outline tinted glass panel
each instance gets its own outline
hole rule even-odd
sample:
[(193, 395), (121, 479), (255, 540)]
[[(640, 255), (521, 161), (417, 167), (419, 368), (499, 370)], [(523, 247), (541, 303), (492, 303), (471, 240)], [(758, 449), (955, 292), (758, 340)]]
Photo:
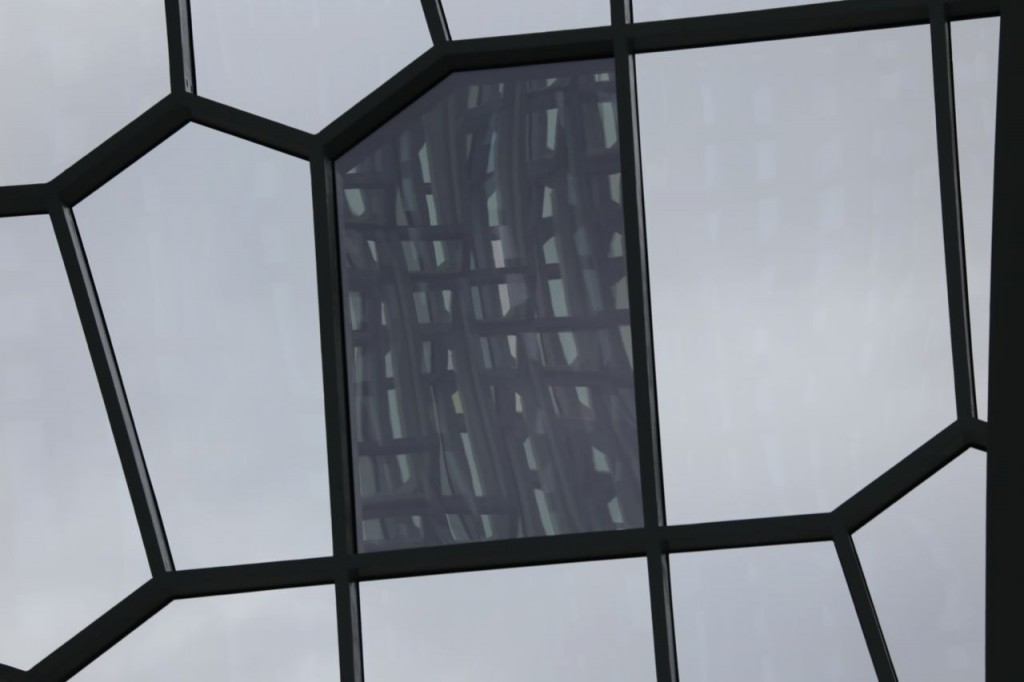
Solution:
[(137, 680), (147, 682), (278, 682), (288, 680), (318, 682), (336, 682), (339, 678), (338, 634), (333, 586), (325, 586), (190, 599), (173, 602), (73, 678), (77, 682), (108, 682), (112, 680)]
[(662, 453), (669, 520), (674, 523), (831, 510), (955, 419), (936, 152), (929, 30), (921, 27), (642, 55), (637, 58), (641, 134)]
[(543, 0), (519, 0), (515, 2), (468, 0), (444, 0), (443, 4), (451, 36), (456, 39), (549, 31), (602, 25), (610, 23), (610, 6), (607, 0), (560, 0), (554, 3)]
[(50, 222), (46, 217), (0, 219), (0, 549), (0, 662), (27, 669), (149, 578), (150, 574), (120, 463), (76, 309)]
[(859, 682), (876, 679), (872, 665), (839, 561), (831, 542), (679, 554), (671, 557), (673, 604), (680, 679), (695, 682), (718, 682), (728, 680), (784, 680), (788, 682)]
[(720, 14), (820, 3), (825, 0), (657, 0), (632, 0), (635, 22)]
[(613, 83), (609, 60), (455, 74), (337, 162), (350, 364), (351, 413), (358, 483), (357, 508), (361, 547), (367, 550), (633, 527), (641, 523), (636, 432)]
[(970, 449), (856, 533), (855, 541), (894, 665), (901, 682), (947, 682), (984, 679), (986, 455)]
[(419, 0), (303, 0), (299, 2), (282, 2), (278, 0), (191, 0), (198, 90), (200, 94), (289, 125), (315, 131), (336, 118), (432, 45)]
[(16, 1), (0, 2), (0, 126), (0, 185), (48, 181), (156, 102), (169, 91), (164, 4), (161, 0), (46, 0)]
[(182, 567), (240, 563), (331, 554), (331, 544), (315, 266), (308, 165), (304, 162), (192, 124), (155, 149), (75, 209), (177, 566)]
[(518, 682), (524, 680), (547, 682), (585, 680), (597, 682), (650, 681), (656, 680), (646, 562), (642, 558), (434, 576), (364, 583), (360, 588), (365, 682), (402, 682), (413, 679), (422, 680)]
[(960, 177), (969, 291), (969, 302), (978, 412), (980, 419), (987, 419), (988, 391), (989, 311), (990, 298), (992, 213), (997, 81), (999, 42), (999, 18), (986, 19), (952, 23), (952, 33)]

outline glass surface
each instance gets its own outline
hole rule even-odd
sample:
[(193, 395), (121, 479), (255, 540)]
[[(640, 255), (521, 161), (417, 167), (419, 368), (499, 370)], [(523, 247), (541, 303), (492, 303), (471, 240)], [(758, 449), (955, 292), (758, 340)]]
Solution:
[(15, 0), (0, 3), (0, 157), (0, 185), (47, 182), (170, 92), (163, 2), (159, 0)]
[(308, 164), (192, 123), (84, 201), (75, 210), (177, 567), (190, 567), (330, 555), (331, 540), (315, 264)]
[(188, 599), (172, 602), (73, 678), (77, 682), (107, 682), (111, 680), (138, 680), (144, 682), (275, 682), (289, 681), (336, 682), (339, 678), (338, 634), (333, 585)]
[(872, 663), (834, 546), (830, 543), (812, 543), (677, 554), (671, 557), (673, 607), (680, 679), (690, 682), (752, 681), (821, 682), (859, 682), (876, 679)]
[(857, 532), (854, 539), (895, 668), (900, 682), (954, 682), (984, 679), (986, 455), (970, 449)]
[(824, 511), (834, 508), (955, 419), (928, 26), (637, 56), (639, 105), (662, 456), (669, 522), (677, 523)]
[(556, 682), (584, 680), (596, 682), (651, 681), (656, 679), (647, 571), (645, 559), (627, 559), (441, 575), (362, 583), (360, 590), (365, 682), (403, 682), (410, 680), (457, 682), (491, 681), (496, 682)]
[(337, 162), (350, 368), (350, 411), (356, 460), (357, 510), (361, 549), (367, 550), (636, 527), (642, 523), (618, 154), (611, 60), (468, 72), (452, 76)]
[(953, 55), (960, 179), (966, 255), (973, 355), (979, 419), (987, 420), (990, 283), (991, 273), (992, 216), (997, 80), (999, 43), (999, 18), (995, 17), (977, 20), (952, 22)]
[(455, 39), (473, 38), (561, 30), (606, 25), (610, 23), (610, 4), (605, 0), (561, 0), (554, 2), (543, 0), (519, 0), (515, 3), (501, 0), (442, 0), (451, 36)]
[(340, 115), (428, 49), (432, 44), (419, 0), (303, 0), (284, 2), (277, 0), (191, 0), (198, 94), (304, 130), (316, 131)]
[(820, 4), (826, 0), (632, 0), (634, 17), (634, 22), (722, 14), (810, 4)]
[(48, 217), (0, 218), (0, 496), (0, 662), (27, 669), (147, 580), (150, 573), (121, 467), (73, 298)]

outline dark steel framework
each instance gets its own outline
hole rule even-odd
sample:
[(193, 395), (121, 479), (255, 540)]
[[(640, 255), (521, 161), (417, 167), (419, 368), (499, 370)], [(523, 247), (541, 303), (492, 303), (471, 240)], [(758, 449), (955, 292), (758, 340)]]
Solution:
[[(879, 681), (892, 682), (897, 679), (850, 535), (970, 446), (988, 451), (986, 645), (987, 682), (1019, 679), (1024, 565), (1011, 540), (1016, 522), (1024, 518), (1024, 430), (1015, 419), (1024, 409), (1024, 326), (1016, 323), (1024, 293), (1024, 142), (1017, 127), (1024, 118), (1024, 4), (1018, 0), (852, 0), (724, 15), (633, 24), (630, 0), (611, 0), (611, 26), (504, 37), (452, 41), (440, 0), (421, 0), (433, 47), (316, 135), (306, 133), (197, 95), (188, 0), (165, 0), (172, 92), (49, 183), (0, 187), (0, 217), (45, 213), (51, 217), (108, 414), (152, 572), (151, 579), (26, 672), (0, 664), (0, 680), (63, 680), (69, 678), (174, 599), (328, 583), (336, 585), (341, 677), (346, 682), (362, 681), (358, 582), (411, 575), (614, 558), (647, 557), (658, 681), (678, 680), (667, 555), (674, 552), (828, 540), (835, 544)], [(914, 25), (931, 25), (937, 137), (953, 361), (958, 419), (830, 513), (666, 526), (661, 475), (645, 244), (634, 59), (636, 53)], [(614, 58), (620, 147), (643, 502), (643, 528), (358, 554), (353, 515), (352, 456), (346, 421), (348, 399), (334, 161), (449, 74), (455, 71), (599, 57)], [(311, 171), (334, 551), (331, 557), (203, 569), (175, 570), (113, 349), (71, 207), (191, 121), (309, 161)], [(989, 425), (976, 418), (954, 114), (950, 21), (1001, 15), (994, 201)]]

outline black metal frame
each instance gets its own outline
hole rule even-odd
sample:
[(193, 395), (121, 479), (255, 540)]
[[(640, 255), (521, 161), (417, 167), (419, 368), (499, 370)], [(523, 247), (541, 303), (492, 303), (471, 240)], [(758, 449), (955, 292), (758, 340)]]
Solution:
[[(987, 545), (987, 681), (1015, 680), (1019, 669), (1015, 623), (1024, 611), (1021, 559), (1010, 541), (1015, 520), (1024, 518), (1024, 460), (1020, 457), (1024, 434), (1013, 418), (1024, 409), (1024, 333), (1014, 319), (1024, 292), (1020, 264), (1024, 259), (1024, 147), (1014, 124), (1024, 118), (1024, 5), (1020, 0), (852, 0), (724, 15), (632, 24), (630, 0), (612, 0), (610, 26), (517, 36), (451, 41), (440, 0), (421, 0), (434, 47), (315, 135), (197, 96), (188, 0), (165, 0), (172, 92), (49, 183), (0, 187), (0, 217), (45, 213), (51, 217), (113, 431), (152, 572), (153, 578), (26, 672), (0, 664), (0, 680), (62, 680), (72, 676), (173, 599), (329, 583), (336, 586), (342, 680), (362, 681), (358, 582), (413, 575), (625, 557), (647, 557), (658, 681), (678, 680), (668, 562), (670, 552), (816, 541), (834, 541), (879, 680), (897, 680), (850, 535), (970, 446), (989, 451)], [(660, 467), (653, 350), (647, 276), (634, 61), (636, 53), (911, 25), (931, 25), (938, 151), (957, 414), (957, 420), (830, 513), (666, 526)], [(612, 56), (616, 72), (629, 282), (645, 526), (639, 529), (358, 554), (353, 524), (352, 463), (346, 424), (347, 385), (333, 160), (454, 71)], [(312, 185), (333, 539), (332, 557), (204, 569), (175, 570), (117, 364), (71, 207), (191, 121), (309, 161)], [(990, 427), (976, 418), (957, 163), (949, 21), (1002, 15), (993, 240)]]

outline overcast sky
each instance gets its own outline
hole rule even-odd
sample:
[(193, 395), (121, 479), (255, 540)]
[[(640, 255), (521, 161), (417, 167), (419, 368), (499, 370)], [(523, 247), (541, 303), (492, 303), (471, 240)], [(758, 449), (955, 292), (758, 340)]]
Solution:
[[(954, 419), (927, 26), (887, 31), (640, 56), (637, 67), (668, 519), (674, 523), (829, 510)], [(308, 168), (304, 162), (190, 124), (75, 209), (179, 568), (325, 555), (330, 551), (319, 341)], [(148, 569), (75, 309), (47, 217), (0, 219), (0, 548), (0, 622), (0, 662), (28, 668), (148, 578)], [(367, 682), (413, 679), (654, 679), (644, 562), (628, 560), (369, 583), (362, 590)], [(162, 3), (157, 0), (22, 0), (0, 4), (0, 184), (46, 181), (167, 92)], [(828, 544), (681, 555), (671, 559), (681, 673), (685, 680), (863, 680), (871, 667), (834, 552)], [(199, 92), (309, 131), (320, 128), (425, 49), (430, 43), (417, 0), (256, 2), (193, 0)], [(855, 536), (901, 681), (978, 679), (982, 664), (984, 455), (971, 451)], [(175, 602), (75, 679), (214, 680), (338, 679), (332, 586)], [(981, 20), (954, 27), (964, 209), (974, 323), (986, 327), (997, 21)], [(455, 37), (599, 24), (608, 19), (606, 2), (548, 2), (504, 16), (463, 0), (446, 4)], [(702, 13), (709, 3), (636, 1), (639, 19)], [(976, 366), (984, 390), (987, 336), (975, 329)]]

